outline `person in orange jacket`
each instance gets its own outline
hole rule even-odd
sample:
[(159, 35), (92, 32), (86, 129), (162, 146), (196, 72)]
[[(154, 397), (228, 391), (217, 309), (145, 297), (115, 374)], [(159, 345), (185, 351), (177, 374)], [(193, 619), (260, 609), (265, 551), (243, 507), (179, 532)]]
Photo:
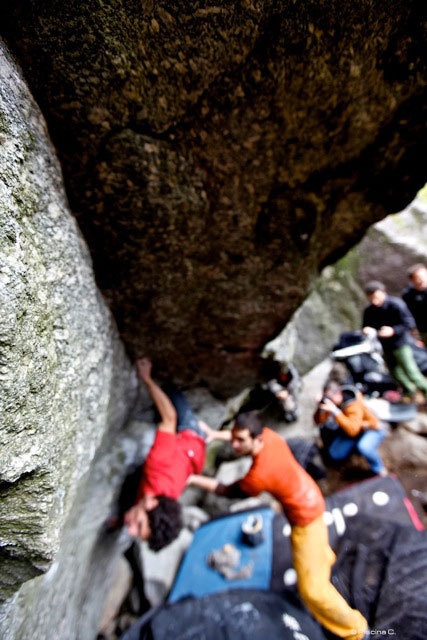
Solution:
[(335, 560), (335, 554), (329, 545), (327, 528), (324, 519), (325, 502), (319, 487), (294, 457), (287, 443), (277, 433), (263, 426), (256, 412), (252, 411), (239, 414), (229, 435), (233, 449), (238, 456), (251, 456), (253, 461), (250, 470), (242, 479), (228, 486), (222, 484), (215, 478), (198, 475), (189, 476), (188, 484), (231, 498), (257, 495), (262, 492), (267, 491), (280, 503), (291, 526), (291, 541), (293, 565), (297, 575), (297, 585), (301, 598), (314, 617), (325, 627), (339, 637), (348, 640), (361, 640), (368, 637), (367, 621), (358, 610), (352, 608), (331, 583), (331, 567)]
[(332, 380), (325, 385), (322, 398), (314, 415), (314, 422), (320, 426), (320, 434), (328, 457), (333, 461), (345, 460), (352, 452), (357, 450), (368, 462), (373, 473), (377, 475), (387, 476), (387, 472), (377, 448), (387, 434), (378, 419), (365, 404), (362, 393), (355, 387), (351, 385), (341, 385)]

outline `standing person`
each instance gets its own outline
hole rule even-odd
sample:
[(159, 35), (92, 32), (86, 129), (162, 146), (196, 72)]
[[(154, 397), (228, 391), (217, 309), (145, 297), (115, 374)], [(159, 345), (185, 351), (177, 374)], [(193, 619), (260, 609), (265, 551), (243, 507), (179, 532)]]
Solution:
[(230, 435), (232, 447), (238, 456), (250, 455), (253, 461), (250, 470), (242, 479), (231, 485), (222, 485), (217, 479), (204, 476), (190, 476), (188, 483), (229, 498), (253, 495), (266, 491), (279, 501), (292, 527), (291, 538), (293, 564), (297, 574), (299, 592), (304, 602), (313, 615), (323, 626), (342, 638), (349, 640), (361, 640), (368, 633), (367, 622), (360, 612), (351, 608), (330, 582), (331, 567), (336, 558), (329, 545), (327, 527), (323, 518), (325, 503), (319, 487), (293, 456), (287, 444), (277, 433), (263, 426), (255, 411), (238, 415)]
[[(136, 363), (138, 376), (144, 382), (160, 416), (160, 420), (153, 445), (140, 471), (140, 479), (135, 503), (124, 515), (124, 521), (130, 535), (147, 541), (151, 549), (158, 551), (177, 537), (182, 527), (181, 507), (177, 500), (184, 489), (189, 475), (195, 473), (200, 473), (204, 466), (206, 439), (224, 439), (228, 437), (224, 432), (215, 431), (197, 420), (184, 396), (178, 390), (167, 395), (151, 376), (152, 364), (148, 358), (141, 358)], [(134, 484), (134, 477), (128, 485)]]
[(403, 388), (406, 398), (419, 404), (423, 404), (427, 395), (427, 380), (423, 375), (416, 364), (410, 344), (411, 338), (409, 333), (415, 329), (415, 321), (405, 302), (399, 298), (388, 295), (384, 284), (379, 281), (369, 281), (365, 287), (365, 293), (370, 303), (363, 313), (363, 332), (368, 333), (374, 329), (382, 345), (385, 360), (391, 374)]
[(351, 385), (341, 385), (332, 379), (325, 386), (323, 390), (323, 396), (314, 415), (314, 422), (320, 426), (320, 433), (327, 455), (334, 461), (345, 460), (354, 450), (358, 450), (360, 454), (366, 458), (374, 474), (384, 476), (389, 475), (378, 451), (379, 445), (385, 437), (385, 431), (381, 428), (379, 420), (369, 409), (364, 402), (361, 392), (355, 387)]
[(411, 266), (407, 272), (409, 283), (402, 293), (402, 297), (414, 317), (419, 334), (425, 346), (427, 346), (427, 266), (421, 263), (418, 263)]

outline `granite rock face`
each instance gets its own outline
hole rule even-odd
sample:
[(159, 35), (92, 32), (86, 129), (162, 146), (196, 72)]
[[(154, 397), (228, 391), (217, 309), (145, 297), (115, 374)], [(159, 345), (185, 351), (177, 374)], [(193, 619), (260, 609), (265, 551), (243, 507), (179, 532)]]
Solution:
[[(107, 511), (114, 487), (108, 477), (112, 464), (98, 471), (99, 494), (94, 496), (94, 459), (100, 456), (101, 444), (118, 433), (127, 415), (136, 383), (110, 314), (95, 284), (89, 253), (69, 209), (62, 182), (61, 170), (47, 132), (44, 120), (15, 64), (3, 46), (0, 50), (0, 418), (1, 425), (0, 458), (0, 600), (3, 604), (0, 617), (1, 638), (72, 637), (55, 631), (71, 613), (77, 618), (85, 566), (89, 563), (100, 524)], [(65, 548), (69, 572), (57, 570)], [(11, 597), (25, 581), (25, 585), (12, 602)], [(48, 577), (31, 579), (49, 570)]]
[(406, 206), (426, 179), (420, 158), (426, 155), (426, 114), (425, 3), (415, 0), (376, 4), (368, 0), (357, 3), (242, 0), (207, 2), (138, 1), (78, 2), (19, 0), (3, 10), (2, 31), (19, 59), (31, 88), (42, 109), (61, 160), (71, 205), (92, 251), (97, 280), (111, 307), (131, 356), (150, 351), (163, 373), (185, 384), (204, 383), (227, 396), (252, 380), (263, 344), (280, 331), (304, 299), (318, 269), (345, 253), (371, 223)]

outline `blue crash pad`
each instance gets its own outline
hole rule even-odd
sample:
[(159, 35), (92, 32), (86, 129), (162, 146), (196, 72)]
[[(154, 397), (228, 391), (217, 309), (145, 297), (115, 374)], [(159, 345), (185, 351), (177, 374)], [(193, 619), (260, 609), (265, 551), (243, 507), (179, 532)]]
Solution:
[[(273, 544), (272, 525), (275, 512), (267, 506), (248, 511), (240, 512), (215, 519), (201, 526), (195, 533), (194, 539), (183, 560), (168, 599), (170, 604), (184, 597), (191, 596), (200, 597), (231, 588), (260, 589), (269, 589), (272, 569)], [(252, 575), (248, 578), (228, 580), (207, 564), (207, 556), (209, 552), (219, 549), (227, 544), (232, 544), (241, 552), (240, 561), (235, 570), (247, 566), (250, 562), (253, 566)], [(244, 521), (251, 515), (262, 515), (264, 539), (259, 545), (253, 547), (243, 543), (241, 528)]]

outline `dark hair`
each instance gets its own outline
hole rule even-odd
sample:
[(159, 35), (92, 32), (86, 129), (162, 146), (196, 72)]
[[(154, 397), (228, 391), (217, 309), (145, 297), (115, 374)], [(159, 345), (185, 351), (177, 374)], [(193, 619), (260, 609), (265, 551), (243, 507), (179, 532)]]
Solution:
[(262, 423), (256, 411), (249, 411), (247, 412), (243, 412), (237, 415), (234, 426), (238, 429), (248, 429), (252, 438), (259, 436), (262, 432)]
[(336, 380), (330, 380), (328, 381), (327, 381), (323, 389), (324, 394), (325, 393), (330, 393), (334, 394), (342, 391), (341, 386)]
[(420, 263), (416, 263), (409, 267), (407, 271), (407, 275), (409, 279), (411, 279), (417, 271), (427, 268), (426, 264)]
[(282, 364), (272, 356), (264, 359), (262, 362), (260, 369), (260, 376), (263, 381), (268, 381), (276, 378), (280, 375)]
[(163, 495), (156, 496), (159, 504), (153, 509), (147, 511), (148, 518), (151, 532), (148, 541), (148, 547), (154, 551), (158, 551), (177, 538), (183, 526), (181, 505), (176, 500)]
[(324, 391), (327, 385), (332, 381), (337, 383), (342, 384), (347, 382), (349, 378), (349, 371), (346, 366), (343, 362), (334, 362), (332, 366), (327, 379), (324, 386)]
[(383, 282), (374, 280), (367, 282), (364, 287), (364, 291), (366, 295), (371, 295), (374, 293), (379, 290), (385, 292), (386, 288)]

